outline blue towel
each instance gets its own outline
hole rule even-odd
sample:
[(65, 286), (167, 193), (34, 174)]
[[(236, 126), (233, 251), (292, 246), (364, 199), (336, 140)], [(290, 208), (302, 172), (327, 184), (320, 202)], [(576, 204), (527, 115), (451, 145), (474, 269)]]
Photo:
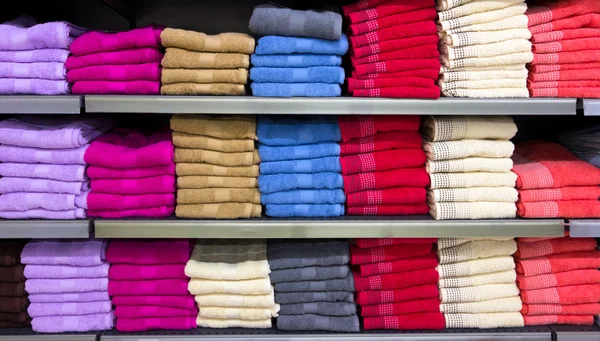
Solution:
[(267, 216), (274, 217), (333, 217), (342, 216), (344, 213), (344, 205), (334, 204), (330, 205), (326, 204), (318, 205), (303, 204), (295, 205), (275, 204), (273, 205), (265, 205), (265, 212)]
[(262, 55), (285, 54), (299, 53), (314, 54), (320, 54), (337, 55), (341, 56), (345, 55), (349, 48), (347, 36), (343, 34), (339, 40), (330, 40), (314, 38), (296, 37), (266, 36), (258, 39), (255, 54)]
[(322, 66), (320, 67), (298, 68), (271, 68), (253, 67), (250, 71), (250, 80), (260, 83), (320, 83), (343, 84), (345, 76), (344, 69), (341, 67), (332, 67)]
[(256, 130), (259, 143), (271, 146), (292, 146), (304, 144), (311, 144), (323, 142), (337, 142), (341, 141), (341, 134), (338, 121), (336, 115), (327, 115), (317, 116), (311, 115), (298, 118), (287, 116), (281, 116), (259, 115), (257, 121), (257, 126)]
[(323, 157), (340, 156), (340, 145), (337, 143), (316, 143), (318, 144), (313, 144), (293, 146), (282, 146), (276, 147), (259, 144), (258, 150), (261, 162), (298, 160), (319, 158)]
[(286, 174), (264, 175), (259, 175), (258, 180), (259, 190), (261, 193), (271, 193), (294, 189), (339, 189), (343, 188), (343, 178), (340, 173), (324, 172), (323, 173), (305, 174)]
[(287, 67), (296, 68), (320, 66), (340, 66), (342, 62), (341, 56), (327, 55), (298, 54), (296, 55), (259, 55), (253, 54), (251, 57), (251, 62), (254, 67)]
[(254, 96), (259, 97), (337, 97), (341, 96), (341, 89), (340, 85), (336, 84), (312, 83), (252, 83), (251, 88)]
[(324, 190), (291, 190), (265, 194), (261, 194), (261, 202), (263, 205), (274, 204), (344, 204), (346, 199), (344, 192), (342, 189), (328, 190), (322, 189)]
[(331, 172), (336, 172), (341, 173), (342, 171), (339, 157), (322, 157), (324, 158), (319, 158), (299, 160), (284, 161), (262, 162), (260, 164), (260, 174), (272, 174), (295, 173), (308, 173)]

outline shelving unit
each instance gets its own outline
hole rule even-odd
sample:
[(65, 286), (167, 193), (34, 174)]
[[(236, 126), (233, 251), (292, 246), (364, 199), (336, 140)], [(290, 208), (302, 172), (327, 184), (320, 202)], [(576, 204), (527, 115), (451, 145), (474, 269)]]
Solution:
[(570, 237), (576, 237), (585, 238), (587, 237), (600, 238), (600, 219), (572, 219), (567, 221), (567, 223), (570, 229)]
[(0, 239), (12, 239), (33, 238), (37, 239), (46, 238), (50, 238), (54, 239), (61, 238), (89, 238), (91, 229), (91, 220), (0, 220)]
[(580, 99), (578, 104), (578, 108), (582, 109), (585, 116), (600, 116), (600, 100), (598, 99)]
[(66, 95), (64, 96), (0, 96), (0, 114), (80, 114), (82, 111), (84, 103), (83, 96)]

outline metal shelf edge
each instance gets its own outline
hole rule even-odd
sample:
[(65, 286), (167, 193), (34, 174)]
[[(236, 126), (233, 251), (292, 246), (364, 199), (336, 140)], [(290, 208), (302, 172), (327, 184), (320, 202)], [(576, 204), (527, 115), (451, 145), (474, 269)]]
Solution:
[(0, 96), (0, 114), (80, 114), (83, 106), (83, 96), (68, 95), (58, 96), (41, 96)]
[(0, 220), (0, 239), (43, 238), (72, 238), (76, 239), (83, 238), (90, 238), (91, 221), (87, 220)]
[(584, 116), (600, 116), (600, 99), (581, 99), (581, 107), (583, 110)]
[(570, 236), (576, 238), (586, 238), (591, 237), (596, 238), (600, 238), (600, 219), (570, 219)]
[(30, 335), (0, 335), (0, 341), (96, 341), (98, 336), (97, 334), (80, 334), (76, 335), (62, 334), (32, 334)]

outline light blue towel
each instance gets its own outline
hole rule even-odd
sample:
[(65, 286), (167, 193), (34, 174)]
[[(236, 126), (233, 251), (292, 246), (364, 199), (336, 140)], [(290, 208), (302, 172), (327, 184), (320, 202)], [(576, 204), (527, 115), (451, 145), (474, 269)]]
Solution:
[(264, 175), (259, 175), (258, 180), (259, 189), (261, 193), (271, 193), (295, 189), (339, 189), (343, 188), (343, 178), (340, 173), (324, 172), (323, 173), (305, 174), (286, 174)]
[(336, 143), (319, 143), (315, 144), (292, 146), (285, 146), (275, 147), (259, 144), (258, 150), (261, 162), (298, 160), (319, 158), (323, 157), (338, 156), (340, 155), (340, 146)]
[(337, 84), (313, 83), (252, 83), (251, 86), (253, 96), (258, 97), (337, 97), (341, 96), (341, 87)]
[(320, 205), (301, 204), (297, 205), (275, 204), (273, 205), (265, 205), (265, 212), (267, 216), (274, 217), (333, 217), (342, 216), (344, 213), (344, 205), (333, 204), (333, 205), (324, 204)]
[(342, 62), (341, 56), (329, 55), (298, 54), (296, 55), (259, 55), (253, 54), (251, 57), (251, 62), (253, 67), (284, 67), (299, 68), (319, 66), (340, 66)]
[(260, 169), (260, 174), (270, 174), (293, 173), (308, 173), (331, 172), (336, 172), (341, 173), (340, 157), (324, 157), (322, 158), (309, 159), (301, 160), (281, 161), (263, 162), (259, 165)]
[(258, 39), (255, 54), (262, 55), (285, 54), (299, 53), (314, 54), (323, 54), (344, 56), (347, 52), (349, 47), (347, 36), (343, 34), (339, 40), (330, 40), (314, 38), (296, 37), (268, 36)]
[(283, 204), (344, 204), (346, 198), (343, 190), (339, 189), (331, 190), (322, 189), (324, 190), (291, 190), (265, 194), (261, 194), (261, 202), (263, 205), (274, 204), (282, 205)]
[(343, 84), (345, 76), (344, 69), (341, 67), (337, 67), (319, 66), (321, 67), (297, 68), (275, 68), (253, 67), (250, 71), (250, 80), (260, 83), (318, 83)]
[(259, 143), (271, 146), (292, 146), (304, 144), (311, 144), (323, 142), (337, 142), (341, 141), (341, 134), (337, 117), (333, 115), (327, 115), (317, 116), (311, 115), (298, 118), (287, 116), (282, 116), (260, 115), (257, 121), (257, 135)]

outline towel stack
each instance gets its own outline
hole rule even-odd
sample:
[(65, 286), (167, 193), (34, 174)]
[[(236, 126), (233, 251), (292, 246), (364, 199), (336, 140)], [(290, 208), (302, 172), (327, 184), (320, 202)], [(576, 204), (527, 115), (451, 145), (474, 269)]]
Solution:
[(302, 11), (266, 4), (257, 6), (254, 10), (249, 25), (250, 30), (258, 35), (265, 36), (258, 40), (258, 45), (251, 59), (253, 67), (250, 71), (251, 87), (254, 96), (267, 97), (336, 97), (341, 95), (341, 86), (344, 82), (345, 74), (341, 64), (341, 58), (348, 50), (347, 37), (341, 33), (342, 25), (342, 17), (337, 13), (326, 11), (319, 12), (310, 10)]
[(160, 65), (163, 55), (160, 49), (160, 35), (163, 27), (151, 25), (146, 27), (116, 33), (98, 32), (89, 32), (74, 40), (70, 47), (71, 55), (66, 61), (67, 79), (73, 84), (72, 89), (73, 94), (159, 94), (161, 77)]
[(518, 238), (518, 250), (515, 256), (518, 274), (517, 281), (523, 303), (522, 314), (526, 325), (568, 324), (581, 325), (592, 325), (594, 321), (594, 316), (600, 314), (600, 272), (598, 268), (600, 264), (600, 251), (596, 250), (597, 244), (593, 238), (582, 238), (572, 239), (567, 237), (554, 239), (534, 238)]
[(517, 204), (517, 213), (520, 217), (529, 218), (600, 218), (600, 186), (600, 169), (581, 160), (576, 157), (564, 147), (558, 144), (544, 141), (530, 141), (518, 144), (513, 156), (514, 166), (513, 170), (518, 176), (516, 185), (519, 192), (519, 200)]
[(216, 35), (207, 35), (203, 33), (179, 29), (166, 28), (160, 35), (162, 44), (167, 50), (161, 63), (163, 67), (161, 93), (167, 95), (242, 95), (246, 93), (245, 88), (248, 79), (249, 55), (254, 52), (255, 44), (254, 38), (246, 34), (238, 33), (223, 33)]
[(171, 132), (164, 129), (151, 135), (147, 136), (139, 132), (127, 129), (116, 129), (94, 140), (85, 153), (85, 160), (90, 166), (87, 171), (91, 181), (91, 192), (87, 195), (88, 217), (115, 218), (144, 217), (154, 218), (167, 217), (173, 214), (175, 202), (175, 184), (173, 147), (171, 143)]
[(524, 327), (523, 317), (520, 313), (522, 305), (516, 281), (515, 263), (512, 256), (517, 250), (517, 243), (511, 238), (481, 239), (477, 240), (466, 238), (443, 238), (438, 241), (438, 254), (440, 264), (437, 269), (440, 277), (439, 282), (441, 304), (440, 309), (444, 315), (446, 328), (478, 328), (482, 329), (497, 328)]
[(599, 139), (600, 125), (595, 124), (588, 128), (580, 129), (563, 133), (558, 136), (558, 141), (572, 152), (575, 156), (599, 168), (600, 168), (600, 137)]
[(277, 326), (278, 330), (295, 331), (359, 332), (359, 322), (353, 297), (354, 281), (348, 265), (349, 259), (349, 247), (347, 241), (329, 241), (325, 242), (314, 240), (301, 242), (279, 241), (270, 241), (268, 249), (268, 261), (272, 271), (270, 277), (275, 287), (275, 301), (282, 306), (277, 319)]
[(28, 299), (25, 289), (24, 265), (20, 261), (21, 252), (25, 244), (24, 241), (15, 240), (13, 241), (4, 241), (0, 242), (0, 328), (11, 328), (26, 327), (31, 325), (31, 320), (27, 312)]
[(108, 276), (109, 266), (108, 259), (105, 259), (106, 241), (100, 240), (75, 241), (63, 240), (59, 241), (55, 240), (32, 240), (25, 245), (21, 255), (21, 262), (26, 265), (23, 273), (27, 279), (25, 283), (25, 289), (29, 296), (30, 304), (27, 310), (32, 319), (31, 324), (34, 331), (44, 333), (81, 332), (107, 330), (113, 329), (114, 323), (114, 318), (108, 293), (109, 281)]
[(437, 31), (435, 21), (437, 15), (434, 0), (360, 0), (353, 4), (343, 6), (344, 13), (349, 23), (348, 32), (351, 46), (350, 59), (352, 67), (352, 77), (348, 77), (348, 91), (355, 97), (377, 97), (438, 99), (440, 95), (440, 88), (435, 84), (440, 68)]
[(518, 193), (514, 188), (517, 175), (511, 171), (513, 164), (510, 158), (515, 147), (509, 140), (517, 133), (517, 127), (511, 117), (495, 116), (431, 116), (424, 119), (422, 130), (426, 140), (424, 148), (428, 158), (427, 167), (431, 182), (428, 198), (430, 213), (435, 219), (472, 219), (515, 218)]
[(258, 167), (259, 159), (254, 142), (256, 138), (256, 120), (254, 116), (216, 116), (212, 117), (196, 115), (191, 116), (175, 115), (171, 118), (170, 126), (173, 131), (173, 143), (175, 147), (175, 156), (177, 179), (177, 201), (176, 216), (184, 218), (225, 219), (260, 217), (262, 210), (260, 203), (260, 194), (257, 188)]
[(198, 312), (193, 297), (189, 294), (187, 289), (189, 280), (184, 271), (186, 263), (189, 259), (193, 244), (190, 240), (171, 240), (127, 241), (111, 241), (106, 251), (106, 258), (111, 264), (109, 273), (108, 292), (115, 307), (116, 329), (121, 332), (134, 332), (159, 329), (174, 330), (184, 330), (196, 328), (195, 317)]
[(436, 284), (439, 277), (436, 268), (438, 264), (437, 258), (433, 248), (436, 238), (414, 238), (389, 238), (387, 239), (355, 239), (356, 245), (351, 247), (351, 262), (355, 267), (354, 277), (357, 301), (360, 306), (360, 310), (365, 330), (380, 329), (414, 330), (425, 329), (441, 329), (445, 327), (444, 318), (440, 311), (439, 293)]
[(558, 2), (542, 1), (538, 2), (541, 6), (528, 9), (527, 13), (529, 29), (532, 35), (534, 57), (529, 69), (529, 78), (528, 87), (532, 97), (600, 98), (600, 58), (597, 53), (600, 46), (600, 34), (598, 20), (600, 13), (600, 2), (593, 0), (563, 0)]
[(275, 304), (273, 288), (269, 279), (270, 268), (267, 259), (267, 244), (265, 240), (246, 240), (242, 239), (222, 240), (202, 240), (198, 239), (193, 249), (192, 255), (185, 267), (185, 274), (192, 278), (188, 287), (189, 292), (194, 295), (199, 307), (196, 322), (199, 327), (214, 328), (272, 328), (272, 317), (276, 317), (279, 310), (279, 305)]
[(20, 16), (13, 20), (0, 24), (0, 34), (2, 38), (0, 45), (0, 94), (5, 95), (63, 95), (68, 94), (70, 90), (65, 69), (65, 63), (69, 54), (69, 47), (74, 39), (84, 33), (85, 29), (78, 27), (66, 22), (54, 22), (39, 24), (30, 16)]
[(448, 97), (467, 97), (486, 98), (509, 97), (528, 97), (526, 64), (533, 60), (530, 38), (531, 34), (527, 28), (528, 19), (525, 13), (527, 6), (524, 0), (473, 1), (451, 0), (436, 0), (438, 9), (438, 28), (440, 32), (440, 47), (442, 66), (439, 83), (444, 95)]
[(23, 116), (0, 121), (0, 174), (0, 217), (8, 219), (26, 219), (30, 218), (53, 219), (77, 219), (86, 217), (87, 195), (89, 188), (86, 173), (86, 163), (84, 155), (89, 148), (91, 141), (112, 127), (111, 120), (95, 119), (77, 119), (58, 117), (51, 118), (30, 116)]
[(257, 130), (259, 145), (258, 149), (261, 161), (258, 182), (262, 202), (265, 206), (267, 216), (276, 217), (333, 217), (343, 215), (345, 198), (340, 163), (340, 129), (335, 116), (292, 118), (280, 116), (259, 116)]
[(424, 166), (426, 158), (421, 146), (422, 142), (419, 132), (420, 116), (386, 116), (340, 116), (338, 119), (341, 132), (341, 166), (344, 177), (344, 190), (347, 197), (348, 215), (404, 215), (427, 214), (428, 210), (425, 187), (429, 184), (429, 178)]

